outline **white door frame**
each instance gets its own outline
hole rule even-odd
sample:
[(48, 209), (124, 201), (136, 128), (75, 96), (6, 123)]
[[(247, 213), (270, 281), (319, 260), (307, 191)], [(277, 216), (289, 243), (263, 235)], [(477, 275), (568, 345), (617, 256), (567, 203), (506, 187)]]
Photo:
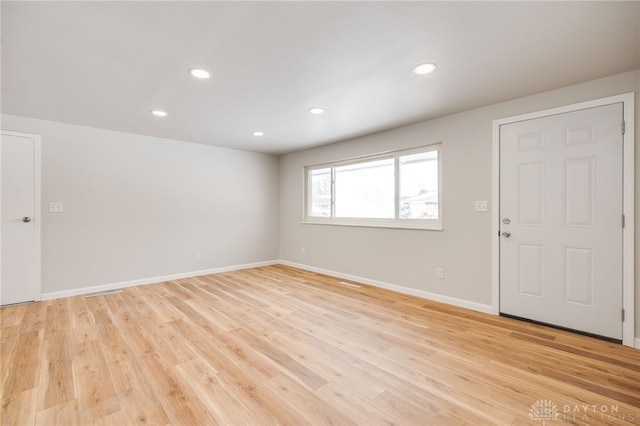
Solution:
[(623, 230), (623, 307), (625, 311), (625, 319), (623, 323), (622, 342), (625, 346), (634, 347), (635, 333), (634, 260), (634, 227), (635, 223), (634, 208), (634, 175), (635, 171), (634, 148), (634, 92), (624, 94), (520, 115), (499, 119), (493, 121), (492, 172), (492, 303), (491, 312), (497, 315), (500, 313), (499, 297), (500, 293), (500, 243), (499, 238), (500, 216), (500, 126), (511, 123), (544, 117), (617, 103), (623, 103), (623, 118), (626, 124), (626, 128), (623, 137), (623, 210), (626, 220)]
[[(42, 289), (41, 266), (41, 228), (42, 222), (41, 199), (41, 139), (40, 135), (4, 130), (0, 130), (0, 134), (10, 136), (20, 137), (32, 139), (34, 143), (34, 212), (36, 263), (36, 275), (38, 279), (38, 296), (37, 300), (41, 300)], [(2, 267), (2, 247), (0, 243), (0, 271)], [(0, 198), (0, 224), (2, 219), (1, 198)], [(0, 225), (0, 242), (2, 229)], [(1, 168), (1, 160), (0, 165)], [(1, 189), (1, 181), (0, 182)]]

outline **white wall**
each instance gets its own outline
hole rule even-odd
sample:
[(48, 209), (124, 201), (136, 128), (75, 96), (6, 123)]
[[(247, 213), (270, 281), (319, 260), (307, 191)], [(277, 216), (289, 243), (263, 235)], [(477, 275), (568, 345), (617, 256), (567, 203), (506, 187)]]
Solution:
[[(640, 71), (635, 71), (436, 119), (352, 140), (286, 155), (281, 158), (280, 258), (286, 261), (401, 286), (411, 291), (415, 290), (483, 305), (491, 305), (491, 242), (492, 236), (491, 213), (474, 213), (474, 200), (492, 200), (491, 172), (492, 120), (505, 117), (630, 92), (637, 92), (640, 88)], [(303, 166), (396, 149), (404, 148), (442, 141), (443, 203), (443, 231), (403, 230), (302, 224), (303, 210)], [(636, 249), (636, 336), (640, 336), (640, 249)], [(640, 238), (640, 184), (637, 179), (640, 166), (640, 149), (636, 149), (636, 245)], [(445, 280), (435, 279), (436, 266), (444, 266)], [(640, 127), (640, 110), (636, 95), (636, 127)], [(301, 247), (305, 247), (306, 253), (301, 254)]]
[[(2, 115), (2, 129), (42, 135), (42, 289), (43, 295), (117, 283), (278, 259), (279, 172), (278, 158), (274, 156), (40, 120)], [(47, 213), (50, 201), (64, 201), (64, 214)], [(194, 261), (194, 251), (201, 251), (201, 260)]]

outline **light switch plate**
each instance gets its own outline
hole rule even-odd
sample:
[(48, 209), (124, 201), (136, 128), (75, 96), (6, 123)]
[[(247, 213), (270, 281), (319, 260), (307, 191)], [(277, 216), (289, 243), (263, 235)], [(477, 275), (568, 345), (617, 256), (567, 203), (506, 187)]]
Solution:
[(475, 211), (478, 212), (484, 212), (488, 211), (488, 201), (486, 200), (475, 201)]
[(63, 206), (63, 202), (50, 202), (49, 205), (49, 212), (52, 213), (63, 213), (64, 208)]

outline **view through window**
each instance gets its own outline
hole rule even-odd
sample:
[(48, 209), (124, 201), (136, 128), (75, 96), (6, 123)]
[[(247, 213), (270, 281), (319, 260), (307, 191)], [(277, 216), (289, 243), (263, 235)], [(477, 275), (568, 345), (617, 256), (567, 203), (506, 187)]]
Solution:
[(307, 204), (305, 218), (307, 222), (351, 225), (400, 227), (407, 228), (441, 229), (441, 208), (440, 156), (441, 144), (399, 151), (328, 164), (306, 167), (306, 200)]

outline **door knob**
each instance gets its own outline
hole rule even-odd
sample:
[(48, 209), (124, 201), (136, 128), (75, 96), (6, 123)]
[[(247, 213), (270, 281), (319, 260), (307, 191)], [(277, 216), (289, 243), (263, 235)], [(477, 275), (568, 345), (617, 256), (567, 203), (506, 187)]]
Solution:
[(28, 223), (31, 222), (32, 219), (29, 217), (23, 217), (22, 220), (24, 223)]
[(511, 233), (507, 231), (505, 231), (500, 234), (505, 238), (509, 238), (511, 235)]

